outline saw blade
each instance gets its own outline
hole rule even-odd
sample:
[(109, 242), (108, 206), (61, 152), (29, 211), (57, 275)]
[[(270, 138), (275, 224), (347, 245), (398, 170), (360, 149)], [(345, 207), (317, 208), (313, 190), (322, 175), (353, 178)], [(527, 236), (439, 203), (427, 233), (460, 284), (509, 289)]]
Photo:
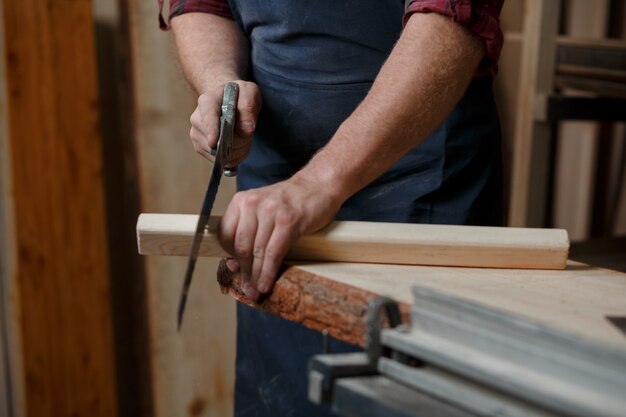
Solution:
[(229, 159), (233, 144), (234, 132), (235, 111), (238, 94), (238, 84), (230, 82), (225, 85), (223, 99), (221, 108), (220, 127), (220, 134), (215, 155), (214, 165), (209, 183), (205, 194), (189, 256), (185, 275), (183, 285), (180, 296), (177, 317), (177, 328), (180, 330), (183, 318), (189, 290), (193, 275), (202, 240), (210, 218), (211, 211), (217, 195), (222, 175), (225, 170), (224, 164)]

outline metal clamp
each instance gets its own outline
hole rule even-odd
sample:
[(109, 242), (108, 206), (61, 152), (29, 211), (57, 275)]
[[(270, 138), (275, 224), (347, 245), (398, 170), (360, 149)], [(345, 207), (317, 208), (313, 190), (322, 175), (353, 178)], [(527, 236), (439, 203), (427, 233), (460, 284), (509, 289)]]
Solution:
[(315, 355), (309, 362), (308, 368), (309, 382), (308, 396), (310, 401), (319, 404), (329, 403), (332, 398), (333, 385), (337, 378), (359, 376), (376, 375), (378, 371), (378, 361), (383, 352), (380, 333), (385, 322), (383, 312), (386, 314), (386, 320), (390, 327), (401, 325), (401, 317), (397, 303), (389, 297), (378, 297), (369, 304), (366, 315), (366, 341), (365, 352), (340, 354), (331, 354)]
[(375, 299), (369, 304), (366, 317), (366, 330), (367, 334), (366, 347), (366, 352), (371, 363), (376, 363), (382, 354), (383, 350), (381, 343), (381, 331), (383, 327), (383, 308), (390, 328), (396, 327), (402, 324), (401, 315), (397, 303), (391, 298), (384, 296), (380, 296)]

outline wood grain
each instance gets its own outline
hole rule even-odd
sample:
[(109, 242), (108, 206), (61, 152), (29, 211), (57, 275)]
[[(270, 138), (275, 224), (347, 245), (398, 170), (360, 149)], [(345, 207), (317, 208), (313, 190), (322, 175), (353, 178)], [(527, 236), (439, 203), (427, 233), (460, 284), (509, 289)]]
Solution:
[[(14, 241), (14, 227), (13, 198), (9, 141), (7, 98), (8, 93), (6, 80), (5, 49), (4, 31), (0, 29), (0, 237), (0, 358), (0, 379), (0, 416), (21, 417), (23, 415), (12, 410), (24, 408), (23, 385), (23, 374), (21, 366), (15, 366), (22, 363), (21, 356), (21, 340), (17, 318), (19, 312), (19, 308), (15, 291), (16, 287), (15, 265), (16, 261)], [(4, 22), (4, 9), (0, 0), (0, 22)]]
[[(340, 221), (332, 223), (319, 232), (299, 238), (292, 246), (287, 259), (397, 264), (546, 269), (561, 269), (565, 267), (569, 245), (565, 230), (485, 227)], [(138, 244), (140, 253), (148, 255), (188, 255), (197, 222), (197, 215), (141, 214), (137, 222)], [(200, 251), (201, 256), (221, 257), (227, 255), (220, 247), (215, 232), (220, 217), (212, 217), (209, 228), (212, 232), (205, 233)]]
[(111, 317), (98, 103), (91, 1), (54, 0), (46, 1), (3, 1), (5, 53), (10, 144), (13, 235), (14, 273), (12, 277), (19, 314), (15, 318), (21, 334), (22, 362), (13, 364), (23, 376), (24, 403), (16, 404), (16, 415), (43, 417), (52, 416), (113, 416), (117, 411), (113, 363), (114, 359)]
[(137, 255), (133, 238), (135, 221), (140, 211), (140, 192), (135, 139), (136, 107), (135, 98), (132, 93), (135, 81), (131, 75), (133, 66), (130, 37), (131, 17), (128, 11), (128, 1), (92, 0), (96, 40), (103, 151), (108, 241), (111, 281), (111, 293), (116, 361), (116, 377), (119, 417), (153, 417), (150, 360), (151, 352), (149, 340), (147, 284), (145, 270), (145, 258)]
[(406, 312), (412, 302), (411, 286), (416, 284), (537, 322), (590, 341), (617, 349), (626, 350), (626, 337), (607, 317), (626, 317), (626, 274), (569, 261), (566, 270), (518, 270), (342, 263), (291, 263), (282, 271), (271, 294), (259, 304), (252, 303), (242, 295), (239, 277), (230, 273), (223, 264), (218, 271), (218, 282), (235, 298), (247, 304), (319, 331), (326, 329), (331, 335), (348, 342), (362, 344), (364, 340), (364, 312), (370, 300), (377, 295), (386, 295), (399, 302), (402, 311)]
[(509, 225), (519, 227), (523, 226), (538, 227), (544, 226), (546, 218), (547, 184), (550, 149), (550, 127), (544, 117), (539, 105), (553, 90), (555, 42), (560, 6), (560, 0), (527, 0), (525, 7), (523, 38), (517, 100), (517, 111), (515, 129), (509, 213)]

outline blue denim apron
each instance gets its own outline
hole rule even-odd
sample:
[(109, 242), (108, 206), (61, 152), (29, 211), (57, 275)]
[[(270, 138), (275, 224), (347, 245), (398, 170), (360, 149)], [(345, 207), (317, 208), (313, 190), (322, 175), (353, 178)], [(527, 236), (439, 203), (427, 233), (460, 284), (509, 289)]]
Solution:
[[(402, 30), (403, 0), (360, 0), (230, 0), (231, 8), (236, 20), (251, 44), (251, 77), (261, 89), (263, 104), (249, 157), (239, 166), (238, 187), (242, 190), (268, 185), (288, 178), (305, 164), (318, 149), (326, 144), (338, 127), (363, 99)], [(475, 78), (454, 110), (429, 138), (402, 158), (388, 171), (366, 188), (348, 199), (336, 219), (451, 224), (499, 225), (502, 219), (500, 127), (493, 98), (491, 78)], [(329, 409), (311, 404), (306, 397), (306, 365), (309, 357), (322, 351), (321, 335), (297, 325), (238, 304), (237, 349), (235, 403), (235, 416), (331, 416)], [(358, 348), (332, 339), (328, 345), (331, 352), (353, 351)]]

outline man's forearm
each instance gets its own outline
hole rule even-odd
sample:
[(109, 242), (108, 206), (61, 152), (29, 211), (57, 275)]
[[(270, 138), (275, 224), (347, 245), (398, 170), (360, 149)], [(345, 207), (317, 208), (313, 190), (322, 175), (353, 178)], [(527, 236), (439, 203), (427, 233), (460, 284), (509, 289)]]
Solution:
[(221, 84), (233, 80), (244, 79), (246, 74), (248, 62), (248, 49), (247, 42), (236, 23), (226, 18), (206, 13), (186, 13), (172, 19), (171, 24), (174, 34), (180, 63), (186, 78), (198, 95), (204, 93), (216, 84)]
[(366, 98), (338, 130), (327, 146), (320, 151), (294, 179), (317, 180), (331, 188), (337, 198), (343, 201), (378, 177), (407, 152), (426, 138), (444, 120), (464, 93), (484, 53), (484, 47), (481, 41), (463, 28), (443, 17), (435, 14), (415, 14), (410, 19), (399, 41), (385, 63)]
[(256, 84), (245, 81), (248, 64), (248, 44), (240, 29), (232, 20), (207, 13), (186, 13), (172, 19), (171, 25), (174, 32), (180, 63), (186, 78), (198, 95), (198, 104), (190, 118), (191, 125), (190, 138), (195, 151), (210, 161), (214, 160), (212, 153), (218, 142), (220, 108), (224, 83), (237, 80), (239, 87), (239, 96), (236, 109), (237, 121), (231, 158), (226, 163), (227, 167), (235, 166), (244, 159), (247, 155), (261, 105), (261, 96)]

